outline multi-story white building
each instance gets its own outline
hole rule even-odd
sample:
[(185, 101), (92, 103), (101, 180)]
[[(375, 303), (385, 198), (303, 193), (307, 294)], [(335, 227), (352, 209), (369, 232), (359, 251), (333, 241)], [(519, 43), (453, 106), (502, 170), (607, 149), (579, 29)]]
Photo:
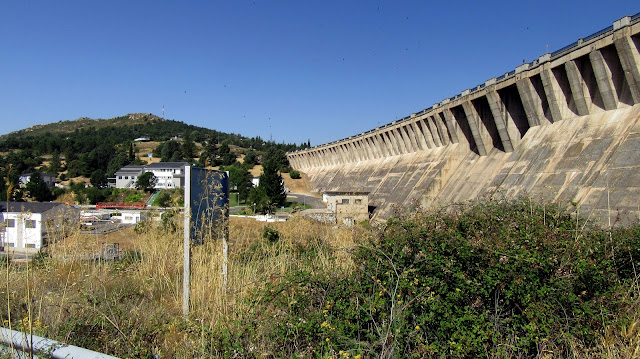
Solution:
[(80, 211), (64, 203), (16, 202), (0, 202), (1, 223), (0, 228), (0, 251), (9, 252), (19, 251), (24, 252), (36, 252), (58, 237), (62, 239), (66, 233), (77, 225)]
[(160, 189), (165, 189), (180, 188), (184, 187), (184, 167), (189, 164), (186, 162), (159, 162), (141, 166), (137, 166), (131, 165), (125, 166), (115, 173), (115, 188), (133, 188), (139, 176), (146, 172), (151, 172), (155, 176), (157, 180), (155, 188)]

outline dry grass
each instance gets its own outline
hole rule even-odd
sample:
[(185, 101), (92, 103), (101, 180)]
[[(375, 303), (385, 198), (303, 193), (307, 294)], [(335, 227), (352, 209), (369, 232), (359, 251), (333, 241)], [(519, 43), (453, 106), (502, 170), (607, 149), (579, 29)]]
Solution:
[[(251, 296), (258, 290), (277, 282), (291, 270), (302, 265), (302, 259), (296, 255), (302, 249), (314, 249), (311, 267), (334, 272), (349, 271), (353, 265), (349, 251), (368, 235), (364, 229), (337, 228), (297, 218), (287, 222), (266, 224), (248, 219), (232, 218), (230, 224), (228, 288), (222, 288), (222, 259), (220, 241), (211, 241), (192, 250), (192, 271), (191, 314), (186, 321), (182, 316), (182, 232), (180, 220), (176, 221), (177, 231), (169, 231), (155, 227), (143, 233), (128, 231), (106, 237), (73, 233), (49, 248), (50, 259), (36, 261), (30, 264), (11, 264), (2, 268), (6, 283), (0, 287), (0, 294), (5, 304), (0, 311), (1, 320), (16, 329), (37, 333), (73, 344), (123, 357), (147, 356), (155, 352), (162, 357), (177, 357), (182, 358), (223, 356), (211, 349), (207, 333), (238, 329), (249, 308)], [(640, 358), (640, 300), (637, 286), (634, 293), (625, 293), (635, 305), (624, 312), (629, 318), (627, 326), (610, 328), (602, 335), (600, 347), (586, 351), (577, 342), (570, 356), (593, 358)], [(102, 242), (119, 241), (128, 254), (121, 262), (86, 261), (85, 256), (98, 249)], [(266, 225), (278, 231), (280, 239), (273, 244), (261, 238)], [(548, 358), (563, 355), (549, 351)], [(11, 314), (11, 323), (5, 322), (9, 316), (8, 306)]]
[[(223, 291), (221, 273), (222, 261), (220, 241), (211, 241), (192, 250), (191, 313), (186, 323), (182, 316), (182, 231), (177, 220), (178, 231), (172, 232), (156, 228), (140, 234), (130, 231), (121, 233), (119, 238), (83, 234), (76, 232), (48, 248), (51, 258), (34, 262), (28, 265), (13, 263), (3, 268), (8, 282), (0, 291), (11, 310), (13, 328), (23, 330), (31, 329), (40, 334), (80, 346), (121, 356), (136, 356), (140, 354), (140, 340), (147, 349), (166, 357), (193, 357), (212, 354), (205, 350), (204, 333), (228, 328), (245, 314), (251, 293), (270, 284), (299, 264), (293, 254), (302, 247), (317, 246), (319, 255), (313, 259), (313, 265), (320, 267), (339, 265), (347, 269), (351, 264), (349, 256), (343, 249), (354, 246), (358, 235), (352, 230), (335, 228), (299, 219), (268, 225), (280, 232), (281, 240), (271, 245), (261, 238), (265, 223), (246, 219), (231, 218), (230, 226), (229, 272), (228, 287)], [(117, 263), (86, 260), (89, 256), (100, 248), (102, 242), (119, 241), (129, 252), (122, 261)], [(6, 305), (0, 311), (3, 320), (9, 319)]]

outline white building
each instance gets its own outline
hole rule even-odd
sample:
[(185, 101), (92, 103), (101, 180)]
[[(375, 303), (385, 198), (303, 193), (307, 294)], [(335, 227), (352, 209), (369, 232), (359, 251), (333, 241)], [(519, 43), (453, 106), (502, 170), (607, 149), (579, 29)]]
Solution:
[(141, 166), (128, 165), (123, 167), (115, 173), (115, 188), (133, 188), (139, 176), (146, 172), (151, 172), (156, 177), (157, 181), (155, 187), (157, 189), (163, 189), (180, 188), (184, 187), (184, 167), (189, 164), (186, 162), (159, 162)]
[(144, 170), (144, 166), (134, 165), (128, 165), (123, 167), (114, 174), (115, 178), (115, 188), (134, 188), (138, 177), (142, 174)]
[(62, 203), (16, 202), (0, 202), (1, 225), (0, 230), (0, 251), (9, 252), (17, 251), (26, 252), (36, 252), (58, 237), (62, 239), (66, 232), (74, 228), (77, 224), (79, 217), (79, 210)]
[[(48, 187), (54, 187), (56, 178), (57, 177), (46, 173), (40, 173), (40, 174), (42, 181), (46, 183)], [(26, 186), (29, 182), (31, 179), (32, 173), (26, 173), (19, 176), (19, 184), (22, 186)]]

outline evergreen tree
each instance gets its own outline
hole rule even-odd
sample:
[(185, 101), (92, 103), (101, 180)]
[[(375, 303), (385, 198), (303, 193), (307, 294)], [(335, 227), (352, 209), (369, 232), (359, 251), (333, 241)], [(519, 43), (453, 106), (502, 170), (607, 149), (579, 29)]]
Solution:
[(253, 165), (257, 165), (258, 164), (258, 160), (256, 152), (252, 149), (249, 149), (246, 154), (244, 158), (244, 163)]
[(31, 174), (30, 179), (26, 186), (27, 190), (32, 197), (37, 201), (42, 202), (49, 201), (53, 200), (53, 196), (49, 188), (42, 178), (41, 173), (36, 171)]
[(131, 143), (128, 150), (128, 159), (129, 163), (133, 162), (135, 160), (134, 145), (135, 144)]
[(229, 171), (230, 179), (230, 186), (238, 191), (240, 199), (244, 201), (248, 198), (250, 189), (253, 187), (251, 180), (251, 175), (248, 170), (243, 167), (239, 165), (233, 165), (225, 169)]
[(97, 169), (92, 173), (90, 178), (90, 182), (94, 187), (99, 188), (103, 188), (107, 186), (108, 182), (107, 177), (104, 171), (100, 169)]
[(263, 162), (268, 162), (269, 160), (273, 160), (275, 162), (277, 170), (284, 172), (288, 172), (290, 167), (288, 159), (284, 150), (273, 145), (268, 148), (264, 158)]
[(273, 206), (279, 207), (284, 205), (286, 200), (286, 192), (284, 186), (284, 182), (282, 177), (278, 171), (277, 162), (271, 157), (264, 165), (262, 174), (260, 177), (259, 185), (264, 191)]
[(196, 155), (196, 147), (193, 141), (192, 140), (192, 135), (187, 132), (184, 137), (182, 147), (182, 157), (186, 159), (193, 159)]
[(178, 162), (183, 160), (182, 153), (182, 147), (179, 142), (173, 141), (166, 141), (162, 148), (161, 155), (161, 162)]
[(54, 176), (58, 176), (58, 173), (62, 171), (62, 166), (60, 157), (59, 152), (54, 152), (49, 162), (49, 164), (47, 168), (46, 173), (50, 174)]
[(252, 208), (254, 209), (256, 213), (267, 213), (272, 212), (272, 208), (271, 201), (266, 194), (264, 188), (257, 186), (259, 187), (252, 187), (249, 193), (248, 200), (249, 204), (253, 206)]
[(222, 160), (222, 165), (226, 165), (225, 166), (234, 164), (236, 161), (236, 156), (235, 154), (231, 152), (229, 145), (229, 141), (225, 140), (226, 141), (223, 141), (219, 149), (219, 153)]

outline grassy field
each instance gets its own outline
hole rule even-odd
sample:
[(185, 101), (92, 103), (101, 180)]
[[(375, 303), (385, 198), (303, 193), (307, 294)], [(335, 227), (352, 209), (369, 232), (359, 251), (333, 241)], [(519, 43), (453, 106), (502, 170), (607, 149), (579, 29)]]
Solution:
[[(230, 223), (228, 286), (223, 288), (221, 242), (211, 240), (193, 249), (191, 307), (188, 318), (182, 316), (182, 222), (145, 225), (120, 237), (84, 236), (77, 232), (49, 247), (48, 251), (30, 264), (0, 263), (4, 284), (0, 288), (3, 303), (0, 310), (3, 325), (121, 357), (193, 358), (198, 357), (308, 357), (327, 358), (428, 357), (553, 358), (557, 357), (616, 358), (638, 357), (640, 350), (640, 294), (637, 270), (640, 265), (640, 229), (636, 227), (609, 231), (596, 230), (551, 207), (521, 202), (509, 204), (486, 204), (458, 209), (452, 213), (424, 211), (393, 219), (380, 228), (338, 228), (295, 218), (287, 222), (268, 224), (234, 217)], [(97, 249), (103, 241), (117, 241), (127, 238), (123, 259), (113, 262), (83, 260), (81, 256)]]

